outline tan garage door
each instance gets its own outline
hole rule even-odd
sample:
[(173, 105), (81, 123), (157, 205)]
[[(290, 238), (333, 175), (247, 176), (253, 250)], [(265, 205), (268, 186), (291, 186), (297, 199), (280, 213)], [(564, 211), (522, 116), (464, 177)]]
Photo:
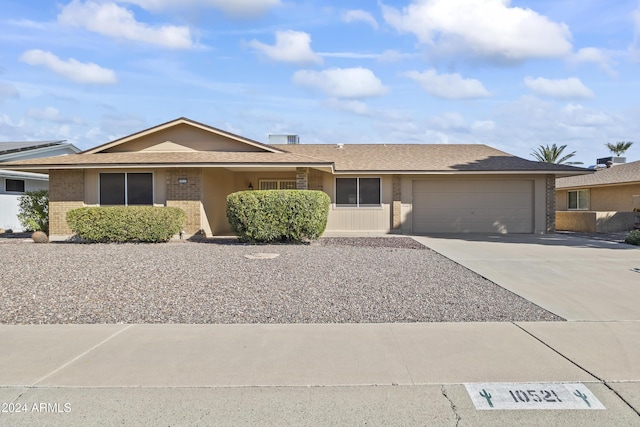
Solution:
[(422, 180), (413, 182), (413, 233), (533, 233), (533, 181), (519, 181), (481, 180)]

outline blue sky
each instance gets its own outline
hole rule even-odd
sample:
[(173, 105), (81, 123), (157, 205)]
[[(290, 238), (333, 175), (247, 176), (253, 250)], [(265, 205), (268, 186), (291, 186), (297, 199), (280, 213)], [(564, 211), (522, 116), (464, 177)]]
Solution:
[(640, 1), (568, 0), (511, 1), (507, 0), (304, 0), (80, 0), (46, 1), (2, 0), (0, 23), (0, 141), (65, 139), (85, 149), (182, 116), (267, 143), (269, 134), (298, 133), (303, 143), (483, 143), (531, 160), (530, 151), (542, 144), (568, 144), (568, 151), (577, 151), (576, 159), (592, 166), (596, 158), (608, 155), (605, 142), (634, 141), (635, 145), (627, 152), (628, 160), (640, 160)]

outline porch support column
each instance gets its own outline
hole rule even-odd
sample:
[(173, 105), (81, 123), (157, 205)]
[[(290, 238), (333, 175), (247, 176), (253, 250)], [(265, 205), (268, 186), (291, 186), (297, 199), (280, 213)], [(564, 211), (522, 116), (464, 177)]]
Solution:
[(299, 190), (306, 190), (308, 189), (309, 173), (309, 168), (298, 167), (297, 169), (296, 167), (296, 189)]
[(66, 222), (66, 213), (76, 208), (84, 207), (84, 170), (49, 170), (49, 231), (50, 239), (55, 240), (61, 240), (74, 234)]
[(555, 185), (556, 179), (555, 175), (546, 175), (546, 233), (556, 233), (556, 187)]
[(202, 172), (200, 168), (173, 168), (167, 170), (166, 177), (167, 193), (166, 206), (178, 207), (186, 213), (186, 222), (184, 229), (187, 235), (194, 235), (200, 231), (202, 227), (201, 222), (202, 178)]
[(401, 176), (397, 175), (393, 175), (392, 182), (392, 190), (393, 194), (392, 201), (392, 230), (399, 230), (402, 224), (401, 207), (402, 194), (401, 187)]

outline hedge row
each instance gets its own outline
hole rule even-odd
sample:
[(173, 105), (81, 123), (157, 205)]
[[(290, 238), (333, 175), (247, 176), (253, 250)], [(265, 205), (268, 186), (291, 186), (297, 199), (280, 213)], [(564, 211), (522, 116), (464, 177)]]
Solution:
[(330, 197), (322, 191), (306, 190), (264, 190), (262, 191), (243, 191), (230, 194), (227, 198), (227, 216), (231, 229), (241, 242), (298, 242), (320, 238), (326, 227), (330, 203)]
[(75, 209), (68, 212), (66, 216), (67, 223), (73, 232), (85, 241), (92, 242), (165, 242), (180, 231), (186, 220), (186, 215), (180, 208), (171, 207), (132, 206), (119, 206), (115, 207), (87, 207)]

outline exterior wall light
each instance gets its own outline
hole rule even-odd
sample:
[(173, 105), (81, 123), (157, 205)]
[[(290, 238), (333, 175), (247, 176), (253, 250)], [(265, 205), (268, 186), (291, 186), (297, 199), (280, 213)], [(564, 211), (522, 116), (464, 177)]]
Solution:
[(188, 181), (188, 179), (186, 178), (179, 178), (178, 181), (179, 184), (186, 184)]
[(248, 188), (249, 190), (253, 190), (254, 188), (251, 182), (249, 182)]

